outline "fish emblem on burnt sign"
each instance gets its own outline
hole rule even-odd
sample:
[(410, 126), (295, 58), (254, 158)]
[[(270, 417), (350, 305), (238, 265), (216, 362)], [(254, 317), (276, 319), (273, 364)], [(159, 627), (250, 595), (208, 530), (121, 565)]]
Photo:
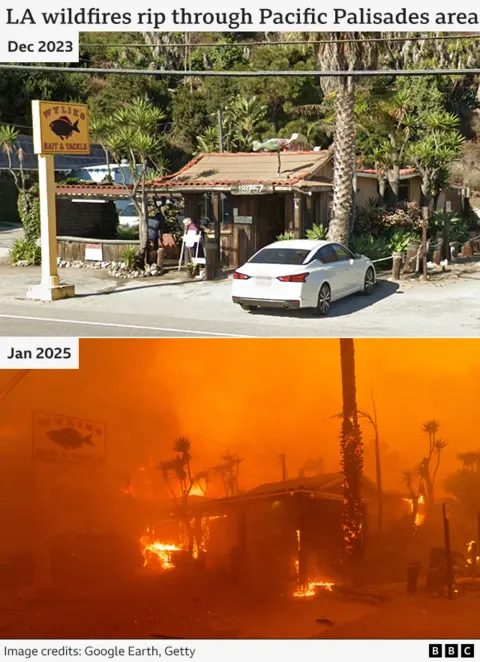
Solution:
[(66, 450), (76, 450), (85, 445), (93, 446), (92, 437), (91, 433), (85, 436), (82, 436), (77, 429), (71, 428), (62, 428), (64, 429), (47, 432), (47, 435), (51, 441)]

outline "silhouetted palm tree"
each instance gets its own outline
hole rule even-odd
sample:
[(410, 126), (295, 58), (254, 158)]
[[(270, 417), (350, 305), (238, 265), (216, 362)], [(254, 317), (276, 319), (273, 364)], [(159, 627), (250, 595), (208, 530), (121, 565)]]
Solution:
[(357, 413), (356, 396), (355, 357), (354, 343), (353, 339), (340, 339), (341, 370), (342, 378), (343, 413), (341, 440), (341, 450), (344, 479), (344, 519), (343, 528), (346, 551), (349, 556), (358, 558), (362, 550), (363, 512), (361, 494), (363, 471), (363, 446)]

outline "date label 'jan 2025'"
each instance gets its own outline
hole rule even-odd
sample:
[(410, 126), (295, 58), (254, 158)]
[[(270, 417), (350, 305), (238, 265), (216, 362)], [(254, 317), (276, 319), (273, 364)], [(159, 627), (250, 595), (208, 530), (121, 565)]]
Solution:
[(79, 338), (57, 338), (5, 337), (0, 339), (0, 369), (79, 369)]

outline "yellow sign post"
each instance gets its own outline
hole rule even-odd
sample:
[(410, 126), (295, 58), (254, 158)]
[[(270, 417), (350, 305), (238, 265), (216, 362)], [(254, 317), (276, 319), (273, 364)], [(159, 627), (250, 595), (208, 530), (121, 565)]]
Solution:
[(88, 116), (88, 106), (81, 104), (75, 104), (39, 101), (32, 101), (34, 151), (38, 156), (40, 200), (41, 242), (42, 263), (41, 272), (41, 283), (28, 289), (27, 298), (49, 301), (75, 296), (74, 285), (60, 285), (57, 267), (56, 197), (54, 167), (54, 155), (90, 154), (90, 146)]

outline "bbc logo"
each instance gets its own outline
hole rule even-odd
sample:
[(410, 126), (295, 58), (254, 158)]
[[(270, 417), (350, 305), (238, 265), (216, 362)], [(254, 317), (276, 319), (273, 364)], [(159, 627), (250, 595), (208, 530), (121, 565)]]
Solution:
[(429, 658), (456, 658), (460, 657), (465, 658), (474, 658), (474, 644), (429, 644)]

